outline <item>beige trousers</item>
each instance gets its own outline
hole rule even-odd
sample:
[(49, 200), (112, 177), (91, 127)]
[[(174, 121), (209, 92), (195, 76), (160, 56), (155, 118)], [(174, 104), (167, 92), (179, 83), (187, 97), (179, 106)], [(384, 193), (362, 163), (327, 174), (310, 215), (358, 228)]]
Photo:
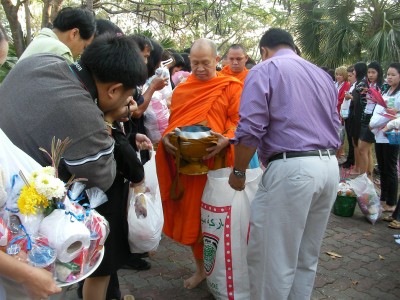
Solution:
[(272, 161), (264, 173), (254, 200), (251, 207), (250, 232), (248, 250), (248, 258), (251, 300), (297, 300), (310, 299), (312, 292), (318, 260), (320, 248), (332, 206), (336, 197), (339, 180), (339, 170), (336, 156), (310, 156), (312, 157), (291, 158)]

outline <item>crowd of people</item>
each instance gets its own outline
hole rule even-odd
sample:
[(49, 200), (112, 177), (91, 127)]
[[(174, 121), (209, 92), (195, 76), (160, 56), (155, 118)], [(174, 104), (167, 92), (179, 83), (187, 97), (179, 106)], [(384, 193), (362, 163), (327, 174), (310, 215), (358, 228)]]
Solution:
[[(84, 299), (121, 299), (117, 271), (122, 268), (145, 270), (151, 267), (144, 253), (129, 253), (127, 216), (129, 186), (142, 183), (146, 175), (143, 166), (151, 157), (150, 149), (155, 148), (157, 173), (164, 214), (164, 234), (177, 242), (192, 248), (196, 272), (182, 284), (188, 289), (196, 288), (205, 278), (201, 224), (201, 199), (207, 179), (207, 174), (195, 175), (181, 174), (175, 164), (178, 149), (172, 140), (177, 127), (196, 125), (208, 126), (216, 142), (202, 159), (210, 171), (224, 166), (233, 168), (228, 183), (237, 191), (245, 190), (246, 170), (254, 155), (265, 169), (251, 208), (248, 254), (250, 299), (310, 299), (317, 267), (320, 248), (339, 182), (339, 160), (344, 154), (344, 141), (340, 139), (339, 130), (346, 131), (348, 146), (347, 160), (341, 164), (355, 176), (366, 172), (373, 180), (373, 143), (380, 175), (381, 199), (384, 210), (393, 214), (384, 217), (390, 227), (400, 229), (400, 206), (397, 198), (399, 145), (389, 144), (385, 132), (399, 127), (400, 97), (400, 63), (393, 63), (388, 66), (385, 81), (382, 68), (378, 62), (359, 62), (350, 67), (340, 67), (335, 70), (335, 80), (321, 68), (302, 58), (292, 36), (285, 30), (273, 28), (264, 33), (259, 43), (262, 62), (255, 64), (241, 44), (231, 45), (220, 62), (216, 43), (206, 38), (197, 39), (185, 53), (163, 48), (156, 40), (139, 34), (127, 35), (116, 25), (106, 20), (96, 20), (91, 12), (75, 8), (64, 8), (58, 14), (51, 29), (45, 27), (31, 43), (0, 86), (0, 127), (13, 143), (43, 166), (52, 164), (39, 148), (50, 149), (52, 137), (73, 139), (64, 155), (59, 170), (60, 178), (66, 182), (72, 175), (88, 180), (87, 187), (96, 186), (105, 191), (109, 201), (96, 209), (109, 221), (110, 232), (105, 245), (106, 251), (99, 268), (79, 285), (78, 295)], [(0, 251), (0, 274), (12, 281), (8, 286), (4, 284), (7, 299), (43, 299), (60, 291), (49, 272), (25, 264)], [(4, 63), (8, 50), (8, 39), (4, 28), (0, 27), (0, 63)], [(367, 93), (372, 88), (381, 93), (387, 107), (377, 104)], [(23, 283), (28, 295), (24, 297), (13, 292), (12, 283)]]

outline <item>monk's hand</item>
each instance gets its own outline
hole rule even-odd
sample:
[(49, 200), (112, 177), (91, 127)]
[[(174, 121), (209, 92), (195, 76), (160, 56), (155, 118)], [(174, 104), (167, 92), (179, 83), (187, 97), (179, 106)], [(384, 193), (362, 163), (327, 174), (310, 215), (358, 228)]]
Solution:
[(246, 178), (245, 177), (241, 178), (234, 175), (232, 171), (229, 178), (229, 185), (235, 190), (240, 191), (244, 190), (245, 186), (245, 182)]
[(156, 77), (158, 76), (154, 77), (150, 84), (150, 85), (153, 90), (158, 91), (162, 89), (166, 86), (168, 85), (169, 79), (168, 77)]
[(175, 156), (175, 152), (177, 151), (177, 148), (170, 143), (169, 137), (173, 135), (175, 133), (171, 132), (167, 134), (162, 138), (162, 142), (164, 146), (164, 147), (167, 152), (168, 153), (174, 156)]
[(137, 133), (139, 134), (136, 134), (136, 145), (138, 150), (152, 150), (153, 146), (151, 141), (146, 135)]
[(218, 138), (218, 141), (216, 145), (208, 148), (206, 150), (210, 152), (207, 156), (203, 157), (203, 160), (205, 160), (213, 157), (229, 145), (229, 138), (226, 137), (219, 133), (212, 131), (210, 133)]

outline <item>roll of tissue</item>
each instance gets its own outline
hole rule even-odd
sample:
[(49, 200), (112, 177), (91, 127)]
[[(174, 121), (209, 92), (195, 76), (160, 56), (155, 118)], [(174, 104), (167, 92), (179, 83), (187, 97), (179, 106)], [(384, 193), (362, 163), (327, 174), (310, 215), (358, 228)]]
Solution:
[(65, 210), (56, 209), (48, 216), (44, 218), (40, 225), (39, 233), (48, 238), (49, 245), (57, 251), (57, 259), (62, 262), (69, 262), (78, 256), (83, 248), (88, 248), (90, 244), (90, 233), (86, 226), (71, 215), (67, 214)]

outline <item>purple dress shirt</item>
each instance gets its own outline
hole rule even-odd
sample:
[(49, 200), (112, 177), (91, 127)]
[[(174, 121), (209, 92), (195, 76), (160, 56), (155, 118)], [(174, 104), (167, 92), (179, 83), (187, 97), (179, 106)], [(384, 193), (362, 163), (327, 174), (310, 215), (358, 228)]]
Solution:
[(282, 152), (315, 150), (322, 149), (337, 149), (341, 144), (338, 133), (340, 123), (337, 111), (337, 91), (331, 78), (325, 71), (300, 57), (289, 49), (281, 49), (271, 58), (253, 67), (247, 76), (241, 98), (240, 113), (240, 119), (233, 143), (239, 143), (253, 147), (258, 147), (258, 154), (261, 161), (265, 164), (271, 156)]

